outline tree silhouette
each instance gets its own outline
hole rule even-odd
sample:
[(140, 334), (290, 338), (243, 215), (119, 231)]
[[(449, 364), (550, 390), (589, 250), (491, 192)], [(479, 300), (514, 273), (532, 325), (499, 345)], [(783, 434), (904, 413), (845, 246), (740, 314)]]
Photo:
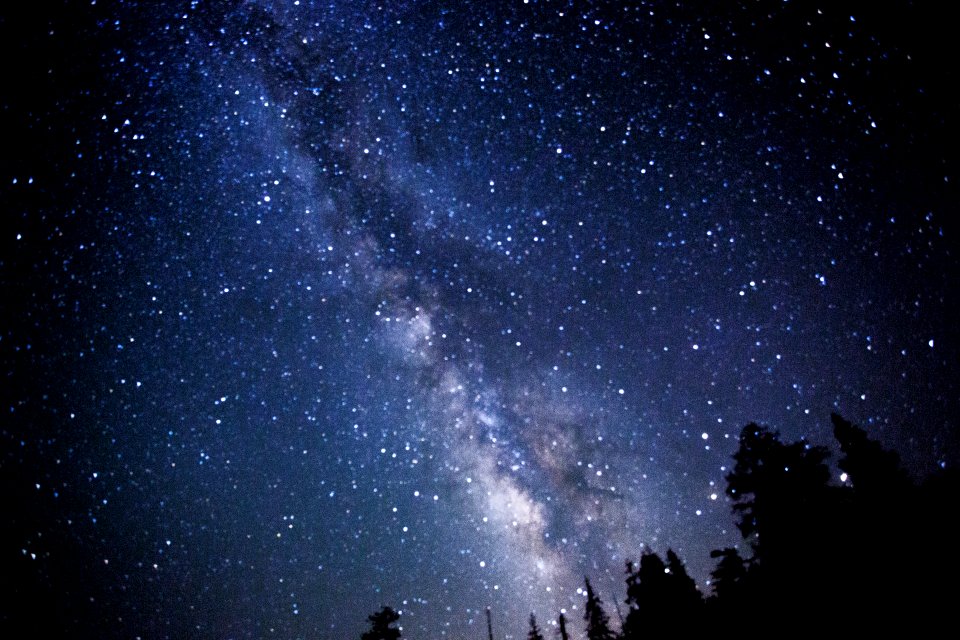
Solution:
[(706, 618), (715, 624), (731, 629), (742, 625), (744, 620), (749, 617), (763, 617), (755, 606), (763, 599), (753, 595), (751, 591), (753, 584), (750, 573), (750, 563), (742, 558), (736, 548), (728, 547), (721, 550), (713, 550), (710, 554), (711, 558), (719, 559), (716, 567), (711, 573), (713, 596), (706, 601)]
[(647, 550), (641, 555), (639, 566), (636, 570), (632, 562), (627, 563), (627, 603), (630, 609), (623, 628), (623, 637), (627, 639), (640, 638), (652, 635), (674, 634), (681, 631), (691, 631), (699, 622), (703, 601), (700, 593), (681, 560), (671, 549), (667, 553), (666, 563), (654, 552)]
[(628, 611), (622, 630), (624, 639), (630, 640), (642, 638), (654, 626), (659, 605), (658, 600), (662, 594), (662, 583), (661, 578), (666, 568), (658, 554), (647, 551), (641, 557), (639, 568), (631, 561), (626, 561), (627, 585), (627, 596), (625, 601), (628, 606)]
[(736, 525), (753, 549), (752, 570), (744, 584), (754, 599), (754, 621), (759, 628), (769, 632), (778, 627), (789, 614), (794, 603), (801, 602), (810, 609), (820, 611), (833, 607), (839, 616), (841, 603), (847, 599), (843, 584), (834, 576), (849, 561), (838, 552), (837, 529), (842, 529), (842, 510), (837, 489), (828, 487), (829, 471), (824, 462), (829, 453), (824, 447), (813, 446), (803, 440), (787, 444), (781, 442), (778, 433), (750, 423), (741, 432), (733, 470), (727, 476), (727, 493), (734, 501), (733, 511), (741, 516)]
[(367, 617), (371, 624), (371, 628), (361, 636), (361, 640), (399, 640), (401, 636), (400, 630), (391, 626), (399, 620), (400, 615), (390, 607), (385, 606), (379, 611)]
[(564, 614), (560, 613), (558, 620), (559, 629), (558, 630), (558, 635), (560, 636), (560, 640), (569, 640), (568, 633), (566, 629), (566, 618)]
[(602, 607), (602, 601), (594, 592), (588, 578), (585, 578), (587, 597), (584, 618), (587, 623), (586, 628), (586, 632), (588, 640), (615, 640), (616, 634), (609, 628), (609, 619)]
[[(838, 462), (838, 467), (846, 473), (853, 489), (847, 489), (846, 509), (842, 520), (845, 536), (836, 542), (837, 552), (843, 554), (851, 600), (859, 610), (866, 612), (878, 607), (889, 611), (907, 607), (920, 612), (939, 589), (930, 587), (931, 583), (941, 580), (921, 564), (903, 559), (890, 562), (877, 562), (893, 549), (905, 546), (925, 549), (925, 554), (942, 556), (934, 543), (936, 527), (926, 526), (932, 522), (927, 518), (933, 512), (918, 507), (918, 493), (907, 474), (900, 466), (899, 456), (868, 436), (866, 431), (836, 414), (831, 414), (835, 437), (844, 456)], [(910, 584), (909, 595), (903, 586)]]
[(658, 618), (663, 607), (666, 590), (665, 586), (666, 566), (657, 554), (646, 549), (642, 556), (638, 567), (629, 560), (626, 564), (627, 597), (625, 601), (629, 609), (624, 623), (623, 636), (627, 639), (641, 638), (651, 632), (659, 632)]
[(901, 495), (912, 487), (908, 476), (900, 466), (900, 458), (895, 452), (883, 449), (879, 442), (870, 439), (865, 431), (834, 413), (830, 416), (834, 427), (834, 435), (844, 456), (838, 463), (839, 468), (847, 473), (855, 491), (859, 494), (870, 499), (879, 498), (887, 501), (892, 497)]
[[(752, 423), (742, 429), (739, 441), (739, 447), (734, 456), (735, 467), (726, 477), (728, 485), (726, 492), (734, 501), (734, 511), (742, 515), (737, 525), (745, 539), (750, 540), (758, 560), (766, 553), (779, 553), (782, 549), (770, 549), (784, 538), (792, 538), (790, 533), (798, 522), (822, 495), (829, 479), (829, 472), (824, 462), (829, 452), (823, 447), (810, 445), (804, 440), (789, 444), (782, 444), (778, 433)], [(759, 535), (762, 531), (763, 537), (762, 544)]]
[(541, 631), (537, 624), (535, 616), (532, 612), (529, 619), (530, 625), (530, 629), (527, 636), (528, 640), (544, 640), (544, 636), (543, 636)]
[(711, 573), (713, 591), (715, 596), (729, 602), (739, 598), (742, 591), (747, 574), (747, 564), (735, 548), (728, 547), (721, 550), (713, 550), (710, 555), (714, 559), (720, 558), (717, 567)]
[(683, 617), (689, 620), (698, 613), (703, 601), (702, 596), (694, 581), (688, 574), (685, 566), (679, 557), (672, 549), (668, 549), (667, 556), (668, 583), (670, 588), (673, 612), (679, 617)]
[[(716, 630), (753, 638), (770, 635), (870, 635), (907, 622), (916, 635), (931, 635), (957, 625), (952, 616), (956, 591), (949, 588), (949, 578), (960, 573), (960, 522), (953, 506), (960, 503), (960, 473), (945, 469), (917, 487), (900, 465), (898, 456), (867, 436), (865, 431), (836, 415), (830, 416), (842, 456), (838, 465), (849, 477), (850, 483), (830, 484), (826, 449), (803, 441), (784, 443), (777, 432), (751, 423), (742, 430), (733, 468), (726, 478), (737, 524), (753, 555), (745, 559), (735, 547), (713, 550), (710, 555), (719, 562), (711, 573), (713, 596), (705, 601), (678, 554), (668, 548), (665, 558), (646, 548), (637, 564), (626, 562), (626, 602), (629, 608), (619, 636), (612, 628), (602, 602), (586, 577), (585, 619), (587, 640), (644, 640), (648, 637), (697, 634), (708, 620)], [(392, 626), (400, 615), (386, 607), (369, 617), (371, 628), (361, 640), (399, 640), (400, 630)], [(544, 635), (531, 612), (527, 640), (544, 640)], [(569, 640), (565, 614), (558, 615), (558, 639)]]

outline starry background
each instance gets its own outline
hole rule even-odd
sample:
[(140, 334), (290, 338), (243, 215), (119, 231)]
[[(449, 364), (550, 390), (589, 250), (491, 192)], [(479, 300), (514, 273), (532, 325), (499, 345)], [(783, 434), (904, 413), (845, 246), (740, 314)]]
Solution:
[(1, 17), (7, 76), (2, 96), (2, 394), (4, 625), (42, 609), (30, 622), (81, 637), (359, 638), (367, 614), (387, 604), (401, 610), (404, 637), (483, 637), (489, 604), (497, 635), (522, 636), (531, 609), (546, 623), (564, 608), (580, 633), (582, 576), (590, 574), (614, 621), (625, 559), (672, 546), (707, 593), (712, 549), (739, 543), (723, 481), (741, 426), (753, 420), (820, 444), (830, 444), (829, 413), (837, 411), (898, 452), (915, 478), (958, 463), (957, 384), (956, 63), (947, 16), (911, 3), (622, 3), (588, 2), (62, 3)]

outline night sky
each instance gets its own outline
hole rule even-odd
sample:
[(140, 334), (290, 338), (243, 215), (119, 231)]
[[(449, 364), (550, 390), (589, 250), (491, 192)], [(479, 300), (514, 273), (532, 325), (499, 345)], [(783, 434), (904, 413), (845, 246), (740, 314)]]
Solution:
[(753, 421), (832, 447), (829, 413), (838, 412), (900, 455), (914, 478), (960, 464), (958, 310), (956, 38), (945, 15), (909, 3), (761, 2), (725, 3), (504, 2), (67, 2), (1, 18), (6, 77), (0, 100), (3, 136), (0, 375), (0, 473), (4, 504), (5, 623), (30, 604), (44, 611), (42, 623), (101, 638), (358, 638), (373, 610), (394, 606), (406, 638), (483, 638), (491, 605), (496, 636), (523, 636), (531, 610), (545, 626), (564, 608), (577, 638), (582, 630), (583, 576), (589, 574), (612, 618), (624, 596), (623, 563), (645, 549), (677, 551), (707, 594), (712, 549), (742, 543), (723, 488), (741, 427)]

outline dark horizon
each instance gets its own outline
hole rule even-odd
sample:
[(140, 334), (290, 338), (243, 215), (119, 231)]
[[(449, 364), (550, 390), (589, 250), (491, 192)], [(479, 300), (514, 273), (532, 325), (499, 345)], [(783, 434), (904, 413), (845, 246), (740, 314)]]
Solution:
[[(605, 606), (603, 597), (584, 575), (582, 625), (570, 624), (568, 609), (560, 609), (546, 627), (562, 640), (580, 636), (580, 625), (587, 640), (633, 640), (670, 635), (733, 634), (740, 638), (767, 637), (776, 633), (848, 635), (881, 633), (891, 628), (911, 628), (916, 633), (944, 633), (957, 625), (951, 613), (954, 593), (944, 578), (960, 571), (960, 552), (956, 547), (960, 526), (949, 508), (960, 498), (960, 472), (942, 470), (916, 484), (901, 466), (899, 456), (840, 415), (830, 415), (839, 456), (836, 465), (844, 472), (839, 482), (832, 480), (827, 462), (831, 449), (804, 441), (784, 442), (776, 430), (750, 423), (742, 429), (725, 489), (743, 541), (736, 546), (713, 550), (709, 556), (716, 560), (708, 590), (698, 588), (682, 559), (669, 547), (664, 555), (649, 548), (626, 560), (623, 578), (625, 598), (614, 596)], [(388, 606), (369, 616), (370, 627), (360, 640), (400, 640), (403, 629), (402, 612)], [(530, 613), (527, 640), (547, 640), (535, 612)], [(495, 638), (489, 605), (486, 609), (488, 640)], [(524, 634), (506, 633), (504, 639), (517, 638)]]

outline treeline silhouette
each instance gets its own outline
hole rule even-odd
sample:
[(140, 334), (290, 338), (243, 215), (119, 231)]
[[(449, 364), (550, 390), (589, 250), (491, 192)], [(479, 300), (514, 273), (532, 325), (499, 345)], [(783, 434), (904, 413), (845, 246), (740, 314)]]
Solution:
[[(955, 471), (940, 471), (917, 486), (901, 467), (898, 455), (867, 436), (865, 431), (836, 414), (830, 416), (840, 453), (841, 484), (831, 483), (827, 448), (802, 441), (787, 443), (767, 427), (749, 424), (741, 432), (734, 466), (725, 478), (746, 555), (735, 548), (715, 549), (710, 555), (718, 561), (711, 575), (711, 594), (702, 594), (677, 554), (668, 549), (664, 558), (648, 549), (635, 561), (627, 561), (625, 571), (627, 613), (619, 631), (613, 629), (601, 601), (586, 577), (585, 634), (588, 640), (633, 640), (701, 632), (727, 631), (741, 637), (808, 634), (829, 635), (908, 631), (910, 636), (956, 632), (960, 548), (960, 481)], [(370, 617), (371, 629), (361, 640), (398, 640), (401, 632), (392, 626), (400, 616), (387, 606)], [(561, 612), (556, 630), (560, 640), (568, 640), (568, 620)], [(532, 613), (527, 640), (545, 640)]]

